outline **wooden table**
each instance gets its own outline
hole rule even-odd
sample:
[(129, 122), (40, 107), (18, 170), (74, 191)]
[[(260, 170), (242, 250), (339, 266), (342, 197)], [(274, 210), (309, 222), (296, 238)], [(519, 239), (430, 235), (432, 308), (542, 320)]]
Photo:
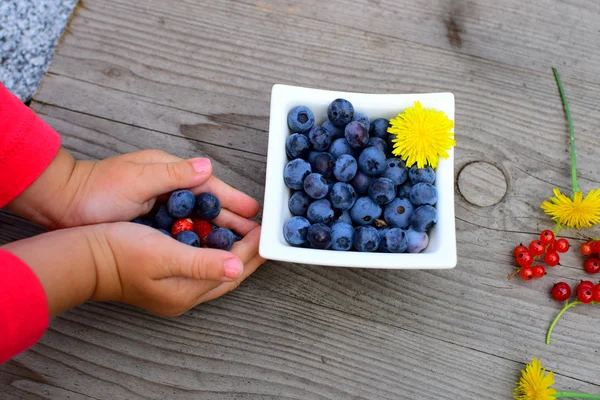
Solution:
[[(570, 191), (568, 129), (551, 66), (559, 67), (571, 105), (577, 138), (580, 187), (585, 191), (600, 185), (598, 162), (600, 83), (600, 2), (579, 0), (500, 1), (384, 0), (290, 1), (84, 0), (77, 10), (31, 106), (63, 135), (64, 145), (79, 158), (99, 159), (141, 149), (160, 148), (182, 157), (206, 155), (214, 161), (216, 175), (262, 202), (271, 86), (278, 83), (360, 92), (393, 93), (452, 91), (456, 97), (456, 216), (459, 261), (456, 269), (440, 271), (405, 271), (342, 269), (269, 262), (231, 294), (172, 319), (158, 317), (122, 304), (87, 303), (55, 319), (40, 344), (0, 367), (0, 398), (16, 399), (509, 399), (522, 367), (535, 356), (556, 373), (557, 388), (600, 393), (600, 309), (580, 306), (567, 313), (556, 328), (551, 346), (544, 344), (545, 331), (561, 306), (549, 297), (549, 289), (558, 279), (574, 283), (585, 277), (582, 258), (572, 251), (544, 279), (528, 282), (506, 276), (515, 270), (510, 250), (521, 241), (529, 243), (541, 229), (554, 227), (538, 207), (555, 186)], [(7, 213), (0, 214), (0, 241), (6, 242), (40, 233), (40, 229)], [(566, 231), (567, 238), (578, 239), (574, 232)]]

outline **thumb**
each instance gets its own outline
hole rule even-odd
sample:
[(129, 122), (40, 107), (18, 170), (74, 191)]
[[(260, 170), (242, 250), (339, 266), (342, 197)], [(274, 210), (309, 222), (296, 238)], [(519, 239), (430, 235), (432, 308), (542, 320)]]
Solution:
[(170, 265), (165, 265), (165, 276), (160, 278), (175, 277), (181, 277), (199, 280), (221, 281), (228, 282), (236, 280), (242, 276), (244, 269), (244, 264), (237, 256), (229, 252), (223, 250), (209, 249), (204, 248), (200, 249), (183, 244), (177, 247), (177, 251), (175, 257), (169, 258)]
[(188, 188), (198, 186), (207, 181), (212, 176), (212, 166), (209, 158), (194, 158), (196, 159), (184, 160), (175, 162), (144, 165), (141, 178), (148, 191), (148, 197), (152, 197), (183, 188)]

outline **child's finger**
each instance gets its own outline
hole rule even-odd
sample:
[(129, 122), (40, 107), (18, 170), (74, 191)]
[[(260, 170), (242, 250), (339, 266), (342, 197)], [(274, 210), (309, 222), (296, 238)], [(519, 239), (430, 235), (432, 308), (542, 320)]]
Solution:
[(250, 218), (256, 216), (259, 210), (259, 205), (256, 200), (244, 193), (230, 186), (224, 182), (213, 176), (211, 176), (205, 183), (194, 188), (191, 190), (196, 194), (203, 192), (208, 192), (212, 193), (219, 198), (222, 207), (227, 209), (243, 217)]
[(200, 249), (179, 243), (171, 243), (172, 251), (164, 255), (163, 260), (163, 271), (154, 279), (162, 279), (170, 277), (182, 277), (199, 280), (220, 281), (232, 281), (239, 278), (242, 274), (244, 269), (244, 262), (236, 255), (227, 251), (212, 249)]
[(255, 257), (258, 253), (259, 244), (261, 231), (261, 227), (259, 226), (248, 233), (242, 240), (235, 243), (230, 252), (238, 256), (245, 264)]
[(213, 220), (213, 221), (217, 226), (230, 229), (231, 230), (242, 236), (246, 236), (249, 232), (260, 225), (256, 222), (240, 216), (226, 209), (222, 209), (218, 217)]
[(145, 197), (154, 197), (164, 193), (180, 189), (198, 186), (208, 181), (212, 174), (212, 166), (209, 158), (196, 158), (196, 159), (177, 161), (177, 162), (140, 165), (140, 178), (142, 182), (139, 187), (143, 186), (147, 192)]

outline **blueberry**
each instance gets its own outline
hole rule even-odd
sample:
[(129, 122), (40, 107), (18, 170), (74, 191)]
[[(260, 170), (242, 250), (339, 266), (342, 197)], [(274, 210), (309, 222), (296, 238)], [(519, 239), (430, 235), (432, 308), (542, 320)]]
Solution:
[(356, 121), (362, 124), (366, 129), (368, 133), (370, 129), (370, 122), (368, 116), (363, 113), (354, 113), (354, 115), (352, 119), (352, 121)]
[(333, 186), (330, 193), (330, 199), (333, 207), (342, 210), (347, 210), (351, 208), (354, 204), (356, 200), (357, 196), (355, 191), (350, 184), (341, 182), (336, 182)]
[(407, 253), (418, 253), (425, 249), (428, 246), (429, 240), (427, 233), (423, 232), (419, 232), (412, 229), (405, 230), (407, 241)]
[(427, 166), (423, 168), (418, 168), (416, 164), (411, 167), (409, 171), (409, 175), (410, 179), (413, 184), (421, 183), (425, 183), (434, 184), (436, 176), (434, 171), (431, 167)]
[(320, 199), (322, 200), (317, 200), (310, 204), (307, 211), (307, 219), (312, 223), (329, 223), (334, 217), (334, 211), (329, 200), (325, 199)]
[(339, 98), (330, 103), (328, 107), (328, 118), (335, 126), (339, 127), (343, 127), (347, 125), (352, 119), (354, 115), (354, 108), (352, 104), (348, 101), (344, 99)]
[(170, 237), (172, 237), (171, 233), (168, 231), (164, 229), (160, 228), (158, 229), (156, 229), (160, 232)]
[(371, 121), (369, 133), (371, 137), (377, 137), (387, 141), (389, 135), (387, 130), (389, 126), (389, 121), (383, 118), (379, 118)]
[(197, 234), (192, 231), (183, 231), (177, 235), (176, 240), (182, 243), (195, 247), (200, 247), (200, 239)]
[(433, 205), (437, 202), (438, 196), (436, 187), (430, 184), (426, 183), (416, 183), (412, 188), (409, 194), (409, 198), (413, 205), (418, 206), (426, 204)]
[(154, 221), (157, 228), (162, 229), (169, 231), (175, 220), (169, 213), (167, 206), (163, 204), (159, 208), (155, 216), (154, 217)]
[(305, 191), (311, 198), (316, 199), (321, 199), (327, 196), (329, 189), (329, 185), (325, 178), (321, 174), (315, 173), (311, 173), (305, 178), (303, 186)]
[(331, 136), (324, 130), (320, 127), (314, 125), (309, 132), (308, 137), (310, 143), (313, 149), (320, 152), (328, 150), (331, 144), (332, 140)]
[(380, 238), (377, 229), (371, 226), (363, 226), (356, 228), (355, 232), (354, 241), (354, 245), (358, 251), (363, 252), (372, 252), (377, 250), (379, 246), (380, 242)]
[(384, 211), (384, 218), (390, 227), (405, 229), (410, 225), (412, 216), (414, 211), (414, 207), (411, 202), (407, 199), (396, 198), (391, 202), (387, 205)]
[(358, 195), (364, 195), (368, 194), (369, 189), (372, 182), (372, 178), (365, 174), (358, 170), (353, 179), (349, 182), (354, 188)]
[(347, 251), (351, 249), (353, 245), (354, 239), (354, 229), (352, 225), (344, 222), (339, 222), (332, 225), (331, 230), (331, 237), (332, 239), (331, 248), (338, 251)]
[(393, 181), (387, 178), (378, 178), (374, 179), (369, 189), (369, 197), (376, 203), (380, 205), (384, 205), (390, 203), (396, 196), (396, 188)]
[(312, 248), (319, 249), (327, 249), (331, 246), (332, 242), (332, 238), (331, 229), (326, 225), (322, 223), (318, 223), (310, 226), (307, 233), (307, 238)]
[(329, 134), (333, 141), (337, 139), (345, 137), (344, 136), (344, 129), (339, 127), (337, 127), (329, 120), (327, 120), (321, 125), (322, 129), (323, 129)]
[(344, 222), (352, 225), (353, 222), (350, 215), (349, 211), (347, 210), (334, 209), (334, 216), (331, 221), (330, 224), (332, 225), (338, 222)]
[(295, 133), (287, 137), (286, 142), (286, 154), (289, 159), (304, 158), (307, 156), (310, 148), (309, 140), (307, 136), (299, 133)]
[(155, 226), (154, 222), (152, 220), (145, 218), (138, 217), (131, 221), (131, 222), (152, 227), (154, 228)]
[(326, 152), (321, 152), (315, 156), (314, 160), (311, 164), (312, 169), (313, 173), (318, 173), (322, 175), (326, 178), (330, 178), (333, 176), (333, 172), (335, 164), (335, 159), (330, 153)]
[(352, 155), (354, 151), (345, 138), (341, 138), (335, 140), (331, 145), (329, 149), (329, 153), (336, 159), (345, 154)]
[(388, 149), (388, 146), (385, 140), (382, 139), (377, 137), (371, 137), (368, 142), (367, 147), (373, 147), (377, 148), (383, 152), (383, 153), (387, 153)]
[(369, 147), (364, 150), (360, 155), (358, 161), (358, 166), (360, 171), (370, 176), (377, 176), (382, 174), (387, 167), (385, 154), (377, 148), (373, 147)]
[(346, 182), (351, 180), (356, 174), (358, 169), (358, 165), (356, 159), (350, 155), (344, 154), (339, 157), (336, 162), (334, 169), (334, 175), (337, 180), (342, 182)]
[(422, 205), (415, 209), (411, 218), (411, 228), (416, 231), (423, 232), (429, 231), (437, 222), (437, 211), (433, 206), (429, 205)]
[(309, 221), (305, 218), (300, 216), (294, 216), (285, 223), (284, 228), (284, 236), (287, 242), (294, 246), (301, 246), (307, 242), (307, 235), (308, 229), (311, 225)]
[(306, 159), (311, 165), (312, 166), (317, 155), (321, 153), (317, 151), (311, 150), (306, 158)]
[(391, 228), (385, 235), (380, 243), (379, 250), (389, 253), (401, 253), (407, 250), (408, 243), (405, 231), (401, 229), (397, 228)]
[(234, 236), (234, 241), (237, 242), (243, 240), (243, 238), (235, 232), (232, 231), (232, 232)]
[(384, 238), (386, 233), (390, 231), (391, 228), (386, 226), (387, 227), (379, 228), (378, 231), (380, 239), (381, 241)]
[(410, 190), (412, 189), (413, 185), (408, 179), (406, 182), (401, 185), (398, 189), (398, 197), (403, 198), (409, 198)]
[(177, 190), (172, 193), (167, 203), (168, 213), (174, 218), (185, 218), (189, 216), (194, 209), (195, 199), (194, 194), (189, 190)]
[(221, 205), (219, 199), (211, 193), (200, 193), (196, 198), (195, 205), (198, 216), (202, 219), (209, 221), (215, 219), (220, 213), (221, 209)]
[(289, 198), (288, 205), (289, 209), (292, 214), (302, 216), (306, 215), (307, 210), (309, 205), (313, 200), (303, 191), (297, 191)]
[(294, 159), (287, 164), (284, 170), (284, 180), (287, 186), (295, 190), (299, 190), (303, 188), (304, 179), (312, 172), (311, 165), (307, 161), (300, 159)]
[(356, 224), (363, 225), (369, 225), (374, 223), (375, 219), (379, 218), (382, 214), (382, 210), (380, 206), (376, 203), (369, 197), (362, 197), (357, 200), (352, 208), (351, 207), (350, 214), (352, 219)]
[(348, 142), (352, 148), (357, 149), (363, 148), (367, 146), (369, 139), (369, 134), (366, 128), (360, 122), (354, 121), (345, 126), (345, 137)]
[(206, 238), (206, 246), (210, 248), (219, 249), (229, 251), (233, 246), (235, 242), (235, 237), (232, 231), (226, 228), (222, 228), (218, 227), (211, 232)]
[(312, 111), (308, 108), (304, 106), (299, 106), (292, 109), (288, 114), (287, 120), (290, 130), (294, 133), (298, 133), (307, 132), (311, 129), (314, 124), (315, 119)]
[(407, 180), (408, 176), (408, 171), (404, 162), (399, 158), (388, 158), (386, 161), (386, 167), (381, 176), (391, 179), (395, 185), (401, 185)]

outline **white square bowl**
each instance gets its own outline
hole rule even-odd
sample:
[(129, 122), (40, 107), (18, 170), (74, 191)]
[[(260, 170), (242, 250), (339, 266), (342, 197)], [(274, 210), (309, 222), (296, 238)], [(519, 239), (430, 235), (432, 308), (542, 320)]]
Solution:
[(290, 133), (287, 123), (288, 112), (294, 107), (302, 105), (309, 107), (314, 112), (315, 124), (321, 125), (327, 118), (327, 109), (330, 102), (338, 98), (345, 98), (353, 104), (355, 111), (365, 113), (371, 121), (377, 118), (392, 119), (416, 101), (420, 101), (424, 108), (432, 108), (443, 111), (450, 119), (454, 120), (454, 97), (452, 93), (406, 94), (367, 94), (331, 91), (275, 84), (272, 90), (265, 192), (259, 253), (263, 258), (280, 261), (330, 266), (390, 269), (442, 269), (455, 268), (457, 261), (454, 199), (454, 148), (449, 153), (449, 159), (441, 159), (436, 169), (435, 185), (438, 191), (438, 201), (435, 206), (438, 213), (438, 222), (429, 233), (429, 246), (421, 253), (414, 254), (402, 253), (398, 254), (350, 251), (346, 252), (305, 248), (291, 246), (285, 239), (283, 233), (284, 224), (292, 215), (288, 207), (288, 201), (293, 191), (286, 186), (283, 177), (283, 171), (288, 161), (285, 150), (285, 142)]

